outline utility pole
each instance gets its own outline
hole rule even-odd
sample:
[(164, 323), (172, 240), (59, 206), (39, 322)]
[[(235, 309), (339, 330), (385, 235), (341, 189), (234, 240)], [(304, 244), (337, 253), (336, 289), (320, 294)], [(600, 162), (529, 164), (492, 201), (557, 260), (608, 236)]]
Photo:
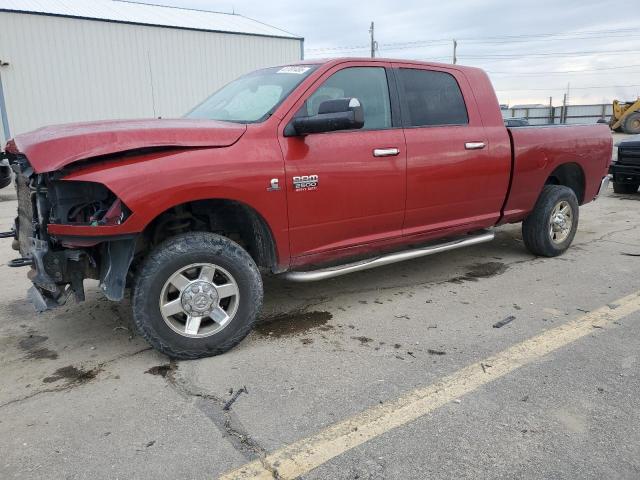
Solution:
[(451, 63), (456, 64), (457, 62), (457, 40), (455, 39), (453, 39), (453, 62)]
[(371, 58), (375, 58), (377, 48), (378, 48), (376, 40), (375, 42), (374, 29), (374, 22), (371, 22), (370, 30), (369, 31), (370, 35), (371, 51)]

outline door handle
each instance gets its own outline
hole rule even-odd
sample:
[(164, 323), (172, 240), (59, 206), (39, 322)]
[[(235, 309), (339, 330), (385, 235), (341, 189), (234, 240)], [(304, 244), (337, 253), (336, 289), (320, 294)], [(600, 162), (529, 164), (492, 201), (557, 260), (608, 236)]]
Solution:
[(486, 146), (485, 142), (466, 142), (465, 145), (465, 149), (470, 150), (475, 150), (482, 149)]
[(374, 149), (373, 153), (374, 157), (380, 157), (395, 156), (399, 155), (400, 151), (398, 148), (382, 148), (380, 149)]

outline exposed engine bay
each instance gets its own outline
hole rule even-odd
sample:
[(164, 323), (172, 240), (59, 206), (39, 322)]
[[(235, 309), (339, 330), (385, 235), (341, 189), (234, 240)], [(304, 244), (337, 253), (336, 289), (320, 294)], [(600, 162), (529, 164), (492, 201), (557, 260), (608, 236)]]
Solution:
[(123, 222), (130, 213), (126, 205), (103, 185), (99, 183), (61, 180), (65, 172), (35, 174), (25, 156), (7, 154), (11, 165), (16, 174), (16, 187), (18, 199), (18, 214), (14, 226), (14, 247), (22, 256), (9, 264), (15, 267), (32, 266), (28, 276), (34, 285), (29, 292), (29, 298), (37, 309), (41, 311), (64, 303), (72, 293), (78, 302), (84, 300), (84, 279), (95, 279), (100, 281), (103, 292), (110, 300), (121, 300), (124, 295), (127, 272), (133, 256), (135, 237), (106, 239), (100, 238), (81, 241), (77, 239), (51, 236), (46, 229), (49, 224), (96, 226), (117, 225)]

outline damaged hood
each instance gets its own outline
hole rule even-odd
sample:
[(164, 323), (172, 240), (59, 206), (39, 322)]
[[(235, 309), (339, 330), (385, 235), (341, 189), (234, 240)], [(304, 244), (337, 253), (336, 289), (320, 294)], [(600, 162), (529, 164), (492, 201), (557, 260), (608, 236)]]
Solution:
[(207, 120), (183, 119), (168, 120), (162, 119), (153, 120), (108, 121), (70, 124), (46, 127), (16, 137), (7, 144), (7, 152), (25, 154), (35, 173), (44, 173), (58, 170), (76, 162), (95, 157), (140, 149), (158, 147), (183, 147), (187, 148), (224, 147), (234, 144), (246, 131), (247, 125)]

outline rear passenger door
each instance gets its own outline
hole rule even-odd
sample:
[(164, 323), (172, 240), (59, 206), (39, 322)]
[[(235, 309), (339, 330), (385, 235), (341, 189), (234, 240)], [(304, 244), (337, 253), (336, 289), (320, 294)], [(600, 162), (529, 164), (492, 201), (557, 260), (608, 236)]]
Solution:
[(395, 70), (400, 96), (407, 152), (407, 193), (406, 210), (403, 231), (404, 235), (451, 233), (485, 227), (496, 222), (499, 218), (510, 169), (503, 156), (492, 159), (487, 137), (470, 85), (460, 70), (452, 68), (395, 64)]

